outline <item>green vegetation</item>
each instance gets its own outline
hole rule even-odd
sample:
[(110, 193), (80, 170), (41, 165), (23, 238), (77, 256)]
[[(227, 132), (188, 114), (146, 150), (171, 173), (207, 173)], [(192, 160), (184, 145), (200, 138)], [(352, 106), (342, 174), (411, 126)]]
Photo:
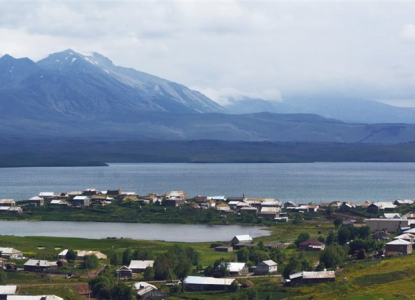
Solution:
[[(23, 251), (25, 256), (43, 259), (55, 259), (60, 249), (98, 250), (108, 255), (108, 261), (97, 261), (93, 257), (87, 258), (88, 269), (82, 268), (81, 262), (70, 262), (68, 267), (59, 274), (52, 276), (29, 272), (7, 272), (7, 283), (20, 284), (22, 292), (55, 294), (70, 300), (81, 300), (79, 289), (89, 283), (96, 299), (129, 299), (131, 282), (143, 280), (166, 279), (182, 279), (188, 275), (227, 276), (226, 262), (240, 261), (252, 266), (263, 260), (270, 259), (278, 262), (279, 273), (285, 277), (297, 271), (329, 268), (336, 269), (336, 282), (297, 287), (285, 287), (281, 285), (283, 278), (270, 276), (260, 277), (238, 278), (241, 288), (235, 285), (229, 291), (187, 292), (176, 286), (169, 288), (162, 282), (152, 282), (160, 289), (170, 295), (168, 299), (216, 299), (221, 300), (244, 299), (405, 299), (415, 298), (413, 287), (415, 282), (415, 255), (410, 255), (384, 259), (373, 259), (374, 254), (384, 245), (371, 239), (368, 227), (335, 227), (332, 219), (326, 219), (320, 214), (304, 214), (299, 225), (293, 222), (283, 223), (270, 227), (271, 235), (255, 239), (256, 245), (251, 245), (234, 252), (215, 252), (209, 243), (178, 243), (154, 241), (141, 241), (129, 239), (109, 239), (93, 240), (73, 238), (0, 236), (0, 245), (4, 247), (13, 247)], [(132, 280), (118, 281), (114, 272), (124, 263), (128, 264), (131, 259), (155, 259), (154, 268), (149, 268)], [(307, 239), (327, 240), (326, 250), (320, 252), (299, 251), (295, 243)], [(291, 244), (287, 249), (268, 249), (265, 245), (270, 242), (282, 242)], [(108, 268), (95, 278), (90, 277), (90, 272), (99, 270), (105, 263)], [(68, 279), (63, 276), (70, 272), (76, 275)], [(15, 261), (21, 266), (23, 262)], [(292, 213), (291, 218), (298, 214)]]
[(103, 142), (95, 140), (76, 140), (77, 147), (73, 147), (73, 140), (58, 139), (44, 140), (31, 140), (27, 139), (16, 142), (13, 137), (12, 141), (4, 142), (0, 151), (0, 167), (66, 166), (105, 166), (105, 162), (131, 163), (144, 162), (234, 163), (252, 163), (339, 162), (415, 162), (415, 143), (391, 144), (373, 144), (293, 142), (238, 142), (209, 140), (187, 141), (136, 141), (132, 140), (112, 142), (108, 141)]
[(25, 205), (25, 201), (19, 202), (23, 209), (22, 215), (1, 214), (0, 218), (7, 220), (30, 220), (53, 221), (81, 221), (139, 223), (160, 223), (183, 224), (256, 224), (262, 225), (273, 224), (272, 220), (262, 220), (251, 214), (244, 213), (239, 215), (235, 214), (228, 215), (225, 219), (220, 217), (220, 213), (211, 209), (203, 210), (194, 208), (190, 205), (186, 204), (179, 208), (162, 206), (157, 204), (138, 204), (131, 201), (123, 202), (118, 200), (111, 204), (104, 206), (96, 206), (84, 207), (81, 209), (74, 207), (61, 207), (48, 205), (37, 207)]

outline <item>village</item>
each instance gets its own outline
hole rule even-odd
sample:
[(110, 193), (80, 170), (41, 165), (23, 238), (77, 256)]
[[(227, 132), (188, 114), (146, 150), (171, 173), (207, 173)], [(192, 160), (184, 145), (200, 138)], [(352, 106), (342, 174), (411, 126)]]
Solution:
[[(88, 292), (98, 299), (113, 299), (101, 296), (102, 280), (109, 277), (117, 282), (111, 288), (125, 291), (127, 299), (175, 299), (180, 292), (196, 293), (203, 291), (224, 291), (231, 293), (255, 294), (254, 281), (258, 278), (274, 278), (279, 282), (276, 286), (292, 289), (298, 286), (336, 282), (336, 273), (344, 261), (373, 259), (381, 259), (411, 254), (415, 240), (415, 225), (414, 200), (400, 199), (388, 202), (372, 202), (356, 203), (341, 201), (313, 204), (299, 204), (289, 201), (284, 203), (275, 198), (260, 198), (213, 196), (198, 196), (190, 197), (183, 191), (172, 191), (161, 195), (155, 194), (140, 196), (133, 192), (123, 192), (119, 189), (102, 191), (86, 188), (84, 191), (56, 193), (52, 192), (42, 192), (28, 200), (16, 201), (12, 199), (0, 199), (0, 216), (24, 216), (27, 211), (50, 207), (64, 211), (71, 210), (82, 211), (92, 207), (107, 207), (113, 205), (128, 205), (128, 210), (141, 210), (145, 205), (179, 210), (186, 207), (196, 212), (202, 211), (211, 216), (204, 221), (218, 220), (224, 224), (236, 215), (246, 223), (265, 224), (276, 232), (285, 226), (292, 226), (295, 236), (290, 239), (279, 239), (274, 236), (269, 239), (253, 238), (248, 234), (229, 237), (229, 242), (211, 243), (206, 251), (214, 258), (201, 265), (201, 254), (191, 246), (172, 245), (165, 253), (153, 252), (143, 248), (102, 250), (98, 249), (63, 249), (55, 246), (56, 256), (45, 259), (37, 253), (17, 249), (9, 245), (2, 245), (0, 240), (0, 274), (24, 274), (31, 273), (51, 278), (77, 279), (88, 283)], [(0, 299), (54, 300), (65, 299), (58, 295), (27, 295), (24, 289), (10, 280), (4, 280), (0, 277)], [(5, 237), (8, 232), (1, 232)]]

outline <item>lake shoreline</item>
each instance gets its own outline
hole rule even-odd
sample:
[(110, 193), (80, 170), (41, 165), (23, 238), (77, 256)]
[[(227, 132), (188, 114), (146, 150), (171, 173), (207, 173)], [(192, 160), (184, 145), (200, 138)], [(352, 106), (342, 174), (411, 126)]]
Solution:
[[(8, 221), (0, 220), (0, 236), (15, 236), (26, 237), (30, 236), (45, 237), (70, 237), (92, 239), (127, 239), (157, 241), (178, 242), (206, 242), (229, 241), (236, 235), (249, 234), (254, 238), (271, 235), (271, 230), (263, 226), (219, 225), (181, 224), (148, 224), (138, 223), (134, 224), (128, 223), (98, 222), (44, 221)], [(49, 226), (53, 223), (53, 226)]]

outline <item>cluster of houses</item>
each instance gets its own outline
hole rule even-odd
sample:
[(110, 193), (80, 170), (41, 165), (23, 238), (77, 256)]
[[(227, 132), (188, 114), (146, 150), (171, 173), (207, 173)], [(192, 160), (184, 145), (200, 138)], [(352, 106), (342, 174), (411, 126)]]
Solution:
[(18, 286), (14, 285), (0, 285), (0, 300), (64, 300), (63, 298), (53, 295), (18, 295), (19, 291)]

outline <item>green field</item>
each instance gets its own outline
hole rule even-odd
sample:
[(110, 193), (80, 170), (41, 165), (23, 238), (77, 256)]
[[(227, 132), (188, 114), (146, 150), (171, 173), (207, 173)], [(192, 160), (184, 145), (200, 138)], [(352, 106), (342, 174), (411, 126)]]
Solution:
[[(249, 278), (255, 287), (241, 289), (235, 292), (222, 291), (210, 292), (171, 292), (169, 299), (198, 299), (202, 300), (215, 299), (221, 300), (244, 299), (372, 299), (415, 299), (415, 254), (384, 259), (374, 259), (370, 258), (358, 261), (350, 257), (336, 271), (336, 282), (310, 286), (294, 287), (282, 287), (281, 278), (273, 277)], [(155, 255), (161, 254), (176, 243), (157, 241), (146, 241), (127, 239), (104, 239), (98, 240), (75, 238), (33, 237), (0, 236), (0, 247), (13, 247), (23, 251), (27, 257), (35, 257), (41, 259), (56, 259), (57, 253), (66, 248), (73, 249), (98, 250), (106, 254), (117, 252), (121, 254), (126, 249), (144, 248), (149, 250)], [(81, 277), (66, 279), (62, 276), (42, 276), (36, 273), (22, 272), (8, 272), (8, 283), (21, 285), (21, 292), (27, 292), (31, 294), (46, 293), (56, 294), (67, 299), (76, 300), (81, 299), (77, 291), (78, 286), (88, 282), (87, 270), (83, 269), (69, 270)], [(313, 239), (319, 236), (327, 236), (328, 232), (333, 229), (332, 220), (321, 219), (307, 220), (297, 226), (290, 223), (276, 225), (270, 228), (272, 231), (270, 236), (258, 238), (254, 242), (293, 242), (300, 232), (308, 232)], [(222, 257), (236, 262), (236, 252), (226, 253), (216, 252), (210, 247), (210, 243), (180, 243), (184, 245), (193, 247), (201, 254), (200, 266), (206, 267)], [(305, 252), (305, 257), (314, 264), (318, 263), (319, 252)], [(169, 291), (162, 283), (156, 283), (163, 291)], [(289, 258), (296, 250), (286, 249)], [(248, 279), (239, 279), (242, 284)], [(109, 266), (114, 270), (120, 266)], [(102, 264), (108, 264), (108, 261), (101, 261)], [(281, 272), (283, 266), (279, 265)], [(195, 269), (192, 274), (197, 274)]]

